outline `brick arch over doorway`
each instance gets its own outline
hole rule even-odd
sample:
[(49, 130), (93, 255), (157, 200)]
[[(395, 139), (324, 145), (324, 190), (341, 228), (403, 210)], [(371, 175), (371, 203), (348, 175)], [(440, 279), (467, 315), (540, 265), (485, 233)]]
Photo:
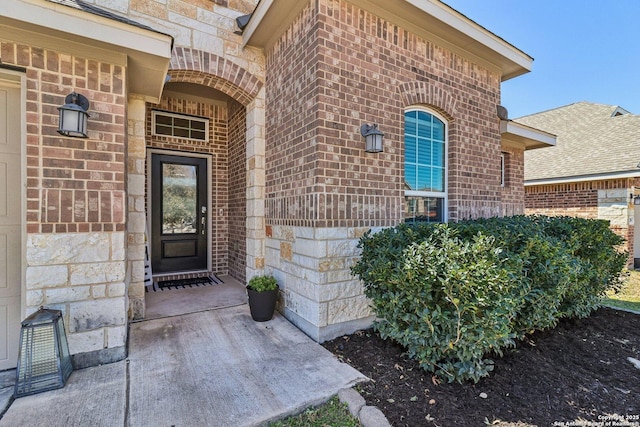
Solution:
[[(172, 82), (194, 83), (216, 89), (234, 99), (228, 106), (228, 134), (229, 148), (232, 159), (227, 164), (228, 169), (239, 172), (229, 179), (229, 212), (227, 216), (241, 221), (242, 230), (229, 230), (229, 234), (242, 241), (237, 244), (227, 240), (229, 247), (237, 248), (236, 264), (237, 279), (243, 282), (264, 269), (264, 121), (264, 84), (262, 80), (238, 64), (214, 54), (193, 49), (177, 47), (173, 53), (168, 72)], [(144, 318), (145, 310), (144, 285), (144, 250), (140, 251), (140, 243), (145, 241), (146, 225), (140, 219), (146, 217), (145, 205), (146, 148), (163, 148), (175, 151), (203, 151), (196, 148), (172, 143), (169, 139), (149, 141), (150, 126), (148, 105), (142, 97), (130, 97), (129, 104), (130, 141), (129, 164), (136, 166), (128, 171), (129, 189), (141, 203), (129, 203), (129, 254), (132, 279), (129, 286), (130, 318)], [(172, 102), (169, 98), (162, 97), (161, 103)], [(137, 133), (136, 129), (147, 129), (143, 134)], [(237, 189), (233, 183), (238, 183)]]
[(177, 81), (200, 84), (216, 89), (231, 97), (246, 107), (257, 97), (263, 86), (263, 82), (236, 63), (211, 53), (188, 48), (178, 47), (174, 49), (170, 65), (169, 75), (173, 81)]

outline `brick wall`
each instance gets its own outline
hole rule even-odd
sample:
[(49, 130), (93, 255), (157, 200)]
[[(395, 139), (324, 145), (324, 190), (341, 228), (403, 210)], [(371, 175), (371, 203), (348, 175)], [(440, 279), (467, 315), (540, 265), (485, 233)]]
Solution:
[[(211, 155), (211, 225), (211, 233), (213, 237), (211, 242), (212, 272), (220, 274), (228, 274), (229, 212), (229, 188), (228, 113), (226, 105), (218, 104), (212, 104), (164, 96), (159, 104), (148, 104), (146, 124), (147, 128), (147, 148), (157, 148), (166, 150), (207, 154)], [(152, 135), (152, 128), (151, 113), (153, 109), (168, 111), (209, 118), (209, 141), (201, 141), (165, 136)]]
[(504, 156), (504, 184), (502, 188), (502, 215), (505, 216), (519, 215), (524, 214), (525, 210), (524, 197), (524, 185), (523, 181), (524, 173), (524, 150), (510, 147), (503, 147), (502, 152)]
[(585, 218), (597, 218), (598, 212), (598, 189), (604, 189), (619, 188), (620, 184), (625, 188), (627, 184), (625, 179), (616, 181), (591, 181), (571, 183), (527, 186), (525, 190), (525, 205), (527, 214), (538, 214), (554, 216), (559, 215), (567, 215)]
[[(267, 53), (266, 99), (267, 103), (267, 220), (274, 224), (310, 226), (368, 226), (393, 225), (401, 221), (403, 197), (403, 114), (406, 107), (420, 104), (429, 106), (449, 119), (449, 219), (454, 220), (471, 217), (500, 215), (502, 192), (500, 186), (500, 137), (496, 111), (500, 96), (500, 76), (462, 57), (342, 0), (324, 0), (310, 3), (283, 36)], [(363, 123), (377, 123), (385, 135), (384, 153), (370, 154), (364, 152), (364, 142), (358, 130)]]
[[(403, 220), (404, 184), (403, 120), (405, 108), (420, 105), (427, 106), (446, 118), (448, 123), (448, 173), (449, 219), (501, 215), (503, 191), (500, 185), (500, 161), (501, 141), (496, 111), (500, 96), (500, 75), (343, 0), (320, 0), (309, 3), (279, 40), (266, 51), (266, 255), (266, 269), (274, 274), (283, 288), (281, 307), (287, 318), (316, 340), (321, 341), (370, 325), (373, 315), (360, 283), (349, 271), (358, 254), (357, 240), (366, 230), (395, 225)], [(363, 123), (376, 123), (385, 135), (384, 153), (365, 153), (360, 128)]]
[(246, 277), (246, 179), (246, 109), (237, 102), (230, 102), (229, 107), (229, 235), (229, 274), (244, 284)]
[(623, 249), (628, 251), (630, 256), (629, 262), (632, 266), (634, 253), (634, 231), (633, 206), (628, 195), (633, 193), (634, 178), (622, 178), (620, 179), (600, 180), (540, 185), (533, 185), (525, 187), (525, 214), (537, 214), (553, 216), (564, 215), (583, 218), (604, 219), (610, 221), (610, 228), (617, 234), (626, 239)]
[[(0, 42), (0, 55), (3, 63), (26, 67), (27, 74), (27, 232), (32, 233), (98, 232), (125, 231), (125, 112), (126, 108), (124, 67), (16, 43)], [(75, 90), (90, 100), (88, 139), (68, 138), (57, 133), (58, 119), (58, 107), (64, 104), (65, 96)]]

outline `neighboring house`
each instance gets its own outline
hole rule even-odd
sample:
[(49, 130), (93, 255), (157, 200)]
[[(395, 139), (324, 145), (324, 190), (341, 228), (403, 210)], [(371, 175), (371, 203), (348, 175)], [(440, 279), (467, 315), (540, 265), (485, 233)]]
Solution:
[[(3, 130), (0, 160), (3, 179), (0, 232), (4, 293), (0, 294), (0, 311), (9, 325), (0, 345), (1, 369), (14, 366), (20, 320), (42, 305), (62, 309), (75, 366), (89, 366), (125, 358), (128, 321), (145, 318), (145, 246), (148, 238), (155, 279), (216, 273), (242, 281), (262, 272), (276, 275), (282, 289), (281, 312), (316, 341), (322, 341), (370, 324), (373, 317), (361, 284), (349, 272), (357, 255), (357, 240), (366, 230), (397, 225), (406, 220), (447, 221), (524, 213), (523, 151), (554, 143), (553, 135), (498, 117), (501, 82), (530, 71), (532, 58), (440, 1), (336, 0), (214, 0), (156, 1), (5, 0), (0, 15), (0, 120)], [(59, 135), (58, 108), (73, 91), (89, 100), (87, 139)], [(366, 152), (361, 126), (376, 124), (384, 136), (381, 152)]]
[(573, 104), (516, 119), (516, 122), (542, 129), (557, 135), (557, 146), (525, 153), (525, 201), (527, 214), (563, 215), (610, 220), (613, 231), (627, 239), (626, 247), (631, 259), (640, 257), (640, 233), (634, 233), (634, 218), (640, 218), (640, 151), (640, 116), (632, 114), (618, 106), (606, 105), (584, 102)]

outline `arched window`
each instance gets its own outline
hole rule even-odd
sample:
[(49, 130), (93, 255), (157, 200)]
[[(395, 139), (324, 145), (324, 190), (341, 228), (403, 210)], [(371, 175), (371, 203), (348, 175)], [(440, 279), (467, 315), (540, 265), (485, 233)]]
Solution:
[(405, 222), (446, 222), (447, 187), (447, 123), (443, 118), (425, 109), (417, 108), (412, 108), (405, 111), (405, 126), (404, 130), (405, 152)]

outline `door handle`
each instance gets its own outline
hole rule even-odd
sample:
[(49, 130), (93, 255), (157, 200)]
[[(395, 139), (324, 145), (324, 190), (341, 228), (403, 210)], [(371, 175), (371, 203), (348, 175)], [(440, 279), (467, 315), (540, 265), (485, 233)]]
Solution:
[(201, 220), (201, 234), (204, 235), (205, 233), (206, 216), (207, 208), (206, 206), (201, 206), (201, 215), (202, 213)]

